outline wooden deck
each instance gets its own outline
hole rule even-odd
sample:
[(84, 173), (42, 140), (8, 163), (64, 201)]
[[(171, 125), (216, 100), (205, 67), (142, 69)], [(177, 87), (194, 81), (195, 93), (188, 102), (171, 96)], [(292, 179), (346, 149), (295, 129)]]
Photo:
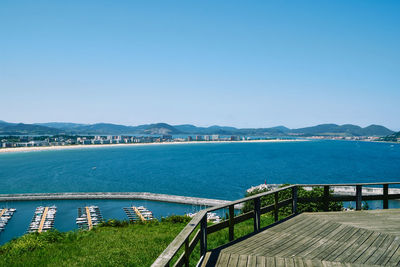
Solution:
[(235, 266), (239, 267), (252, 266), (370, 266), (400, 266), (400, 209), (390, 210), (359, 211), (339, 212), (303, 213), (279, 224), (262, 231), (245, 239), (240, 239), (207, 253), (202, 266)]

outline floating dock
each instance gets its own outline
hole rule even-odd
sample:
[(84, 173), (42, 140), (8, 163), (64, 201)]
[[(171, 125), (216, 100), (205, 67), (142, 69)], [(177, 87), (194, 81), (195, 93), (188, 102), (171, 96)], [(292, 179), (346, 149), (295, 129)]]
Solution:
[(5, 227), (10, 219), (11, 219), (13, 215), (16, 210), (17, 209), (10, 208), (12, 209), (2, 208), (4, 209), (0, 209), (0, 234), (5, 228)]
[(140, 221), (144, 222), (146, 221), (153, 220), (154, 218), (152, 212), (142, 206), (138, 207), (132, 206), (133, 207), (129, 207), (123, 208), (123, 209), (127, 215), (130, 221)]
[(77, 223), (79, 228), (82, 229), (91, 230), (95, 226), (99, 224), (103, 219), (100, 210), (98, 206), (87, 206), (82, 208), (78, 208), (78, 218), (76, 219), (76, 223)]
[(36, 232), (40, 233), (43, 232), (47, 231), (53, 228), (57, 209), (55, 206), (47, 207), (43, 207), (41, 206), (36, 208), (35, 213), (29, 226), (28, 231), (29, 233)]

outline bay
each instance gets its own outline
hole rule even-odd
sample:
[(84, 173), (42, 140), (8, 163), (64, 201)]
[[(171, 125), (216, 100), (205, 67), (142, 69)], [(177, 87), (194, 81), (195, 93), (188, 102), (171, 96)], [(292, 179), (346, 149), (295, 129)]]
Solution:
[[(400, 181), (400, 144), (345, 141), (306, 141), (304, 142), (239, 143), (216, 143), (109, 147), (27, 152), (0, 153), (0, 193), (88, 192), (149, 192), (230, 200), (242, 198), (246, 189), (265, 182), (277, 184), (284, 183), (344, 183), (367, 182), (393, 182)], [(63, 230), (75, 229), (76, 208), (85, 205), (97, 204), (105, 211), (104, 217), (125, 219), (122, 208), (133, 203), (128, 201), (53, 201), (51, 203), (29, 202), (0, 203), (0, 206), (16, 207), (18, 211), (4, 232), (0, 234), (0, 243), (23, 233), (33, 215), (34, 208), (42, 204), (56, 204), (59, 208), (56, 221), (56, 228)], [(193, 206), (153, 202), (149, 201), (145, 203), (139, 201), (135, 204), (146, 205), (158, 217), (174, 214), (183, 214), (199, 208)]]

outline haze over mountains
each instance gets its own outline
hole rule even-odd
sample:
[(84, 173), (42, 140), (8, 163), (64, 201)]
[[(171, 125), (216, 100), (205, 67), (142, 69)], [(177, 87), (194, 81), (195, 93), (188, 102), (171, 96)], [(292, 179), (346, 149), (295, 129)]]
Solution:
[(363, 128), (359, 126), (350, 124), (341, 125), (333, 124), (322, 124), (310, 127), (294, 129), (290, 129), (284, 126), (279, 126), (267, 128), (238, 128), (226, 126), (221, 126), (199, 127), (190, 124), (178, 125), (170, 125), (165, 123), (161, 123), (133, 126), (120, 125), (107, 123), (85, 124), (56, 122), (29, 124), (0, 121), (0, 135), (49, 135), (66, 134), (99, 135), (147, 134), (158, 135), (168, 134), (173, 135), (184, 134), (193, 135), (209, 135), (213, 134), (224, 135), (270, 136), (281, 136), (296, 135), (300, 136), (323, 135), (360, 136), (385, 136), (395, 133), (382, 125), (372, 125)]

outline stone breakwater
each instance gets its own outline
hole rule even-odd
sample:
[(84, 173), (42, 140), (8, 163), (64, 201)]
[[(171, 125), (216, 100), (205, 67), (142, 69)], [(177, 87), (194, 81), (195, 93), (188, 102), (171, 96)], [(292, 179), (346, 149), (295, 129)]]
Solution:
[(30, 201), (53, 200), (71, 200), (94, 199), (107, 199), (114, 200), (118, 199), (135, 200), (144, 200), (164, 202), (183, 204), (205, 206), (214, 206), (225, 205), (231, 201), (214, 199), (182, 196), (141, 192), (74, 192), (72, 193), (38, 193), (16, 194), (0, 194), (0, 202), (15, 201)]

